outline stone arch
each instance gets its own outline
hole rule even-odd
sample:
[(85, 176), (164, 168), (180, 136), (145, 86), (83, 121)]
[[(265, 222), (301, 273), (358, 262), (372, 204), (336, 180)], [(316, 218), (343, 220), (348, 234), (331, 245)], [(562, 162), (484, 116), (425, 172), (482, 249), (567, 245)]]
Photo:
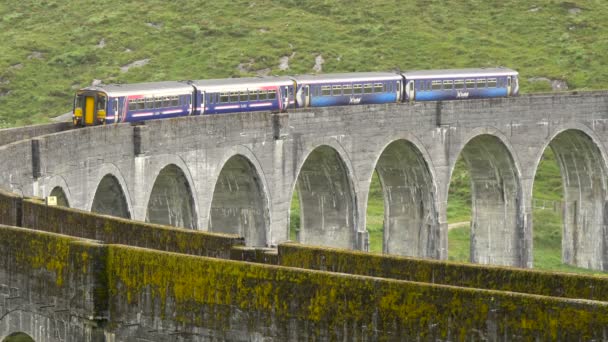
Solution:
[(264, 182), (259, 170), (250, 159), (241, 154), (235, 154), (225, 161), (217, 179), (213, 193), (209, 217), (209, 231), (237, 234), (244, 237), (247, 245), (252, 246), (266, 246), (268, 242), (268, 232), (270, 224), (270, 220), (268, 204), (269, 202)]
[(382, 188), (384, 203), (383, 253), (422, 257), (437, 257), (438, 253), (440, 237), (438, 218), (438, 212), (435, 205), (436, 197), (436, 188), (432, 174), (427, 162), (420, 150), (415, 144), (407, 140), (401, 139), (390, 142), (384, 147), (375, 164)]
[(317, 245), (322, 245), (345, 248), (356, 248), (356, 223), (357, 219), (355, 190), (351, 177), (353, 173), (349, 164), (345, 162), (345, 152), (334, 144), (325, 144), (312, 149), (306, 156), (300, 166), (294, 189), (297, 187), (300, 205), (300, 230), (297, 235), (297, 240), (303, 243)]
[(27, 334), (22, 332), (16, 332), (9, 335), (2, 340), (2, 342), (34, 342), (34, 339)]
[(97, 187), (97, 189), (93, 198), (90, 211), (113, 216), (125, 218), (130, 218), (130, 212), (127, 200), (123, 188), (115, 175), (111, 174), (107, 174), (102, 178)]
[(156, 178), (148, 199), (145, 221), (154, 223), (194, 229), (197, 227), (197, 217), (195, 203), (191, 185), (185, 174), (181, 168), (174, 164), (169, 164), (160, 170)]
[[(471, 233), (471, 262), (486, 264), (492, 264), (516, 266), (523, 266), (527, 264), (528, 255), (523, 217), (522, 194), (519, 166), (515, 159), (511, 147), (500, 133), (486, 130), (471, 136), (463, 146), (460, 152), (470, 173), (472, 204)], [(455, 165), (451, 164), (450, 176)]]
[(60, 176), (53, 176), (45, 185), (46, 192), (43, 195), (43, 197), (49, 196), (53, 196), (57, 197), (58, 205), (66, 207), (70, 207), (71, 199), (70, 190), (64, 178)]
[(543, 152), (548, 146), (553, 151), (560, 169), (562, 179), (564, 202), (563, 209), (562, 262), (572, 265), (591, 269), (604, 270), (608, 269), (608, 252), (606, 246), (608, 242), (608, 232), (605, 215), (608, 207), (606, 203), (608, 193), (606, 181), (608, 174), (606, 163), (606, 157), (599, 139), (589, 130), (585, 127), (573, 127), (560, 127), (556, 129), (536, 159), (536, 172)]
[(69, 207), (69, 201), (67, 196), (63, 189), (59, 186), (55, 186), (51, 191), (49, 195), (49, 196), (53, 196), (56, 197), (57, 204), (58, 206)]

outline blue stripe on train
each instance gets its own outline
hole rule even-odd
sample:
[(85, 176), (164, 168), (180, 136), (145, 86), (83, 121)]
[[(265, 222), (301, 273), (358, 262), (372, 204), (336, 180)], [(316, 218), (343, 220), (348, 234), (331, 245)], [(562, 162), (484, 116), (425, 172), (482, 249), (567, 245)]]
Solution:
[(422, 91), (416, 92), (415, 101), (431, 101), (448, 100), (474, 98), (478, 98), (503, 97), (507, 96), (507, 88), (488, 88), (486, 89), (466, 89), (446, 91), (442, 90), (428, 91)]
[(397, 101), (397, 97), (396, 93), (380, 93), (376, 94), (360, 94), (356, 95), (334, 96), (311, 96), (311, 107), (324, 107), (344, 105), (367, 104), (393, 103)]

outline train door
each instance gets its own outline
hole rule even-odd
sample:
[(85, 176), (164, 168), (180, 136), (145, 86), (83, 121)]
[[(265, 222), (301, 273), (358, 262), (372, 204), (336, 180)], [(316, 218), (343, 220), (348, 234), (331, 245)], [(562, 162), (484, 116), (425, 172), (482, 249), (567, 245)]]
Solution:
[(73, 120), (74, 124), (77, 125), (87, 126), (105, 122), (106, 114), (106, 107), (107, 99), (104, 94), (95, 92), (85, 92), (76, 95), (76, 98), (74, 103)]
[(303, 91), (303, 95), (304, 99), (303, 106), (305, 107), (309, 107), (310, 105), (310, 85), (306, 85), (302, 87)]
[(290, 99), (289, 98), (289, 93), (288, 88), (287, 86), (283, 86), (279, 88), (281, 93), (283, 103), (282, 110), (285, 111), (288, 109)]
[(407, 99), (411, 102), (415, 100), (415, 85), (414, 80), (409, 80), (406, 85), (406, 90), (405, 88), (406, 94), (406, 99)]
[[(205, 91), (201, 91), (201, 102), (200, 106), (201, 110), (200, 109), (200, 114), (204, 114), (205, 112), (205, 106), (208, 102), (207, 103), (208, 99), (205, 97), (207, 97), (207, 93)], [(210, 96), (214, 96), (214, 94), (210, 94)]]
[(507, 76), (507, 96), (511, 96), (512, 94), (512, 78), (511, 76)]
[(87, 125), (92, 125), (94, 122), (95, 97), (93, 96), (86, 96), (85, 98), (84, 119), (84, 124)]

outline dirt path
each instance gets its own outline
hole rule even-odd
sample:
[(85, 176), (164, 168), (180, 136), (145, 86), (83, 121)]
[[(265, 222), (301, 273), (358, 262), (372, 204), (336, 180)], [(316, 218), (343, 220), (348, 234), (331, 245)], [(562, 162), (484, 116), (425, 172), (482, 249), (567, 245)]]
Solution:
[(469, 221), (465, 221), (463, 222), (459, 222), (448, 224), (448, 230), (450, 230), (454, 228), (466, 227), (470, 225), (470, 223)]

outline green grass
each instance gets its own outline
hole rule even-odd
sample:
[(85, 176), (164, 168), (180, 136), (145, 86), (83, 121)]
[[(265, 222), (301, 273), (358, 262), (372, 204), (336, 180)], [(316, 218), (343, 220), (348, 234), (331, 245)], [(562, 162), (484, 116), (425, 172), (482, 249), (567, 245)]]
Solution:
[[(107, 83), (194, 79), (254, 75), (257, 70), (268, 69), (270, 74), (294, 74), (312, 72), (316, 55), (324, 56), (323, 72), (335, 72), (488, 66), (507, 65), (520, 71), (522, 92), (550, 90), (547, 82), (528, 82), (529, 77), (537, 77), (565, 80), (571, 89), (593, 89), (608, 88), (608, 70), (604, 62), (608, 44), (608, 2), (581, 0), (562, 1), (550, 0), (529, 1), (471, 0), (446, 2), (442, 0), (421, 0), (396, 2), (391, 0), (364, 1), (296, 0), (217, 1), (201, 2), (181, 0), (171, 1), (157, 0), (130, 2), (108, 0), (101, 3), (91, 0), (24, 0), (1, 2), (0, 10), (0, 127), (46, 122), (50, 118), (70, 111), (74, 89), (89, 85), (95, 78)], [(120, 67), (141, 59), (150, 59), (149, 64), (122, 73)], [(279, 70), (279, 58), (290, 55), (289, 70)], [(239, 71), (238, 64), (247, 64), (247, 70)], [(569, 12), (574, 8), (582, 9), (577, 15)]]

